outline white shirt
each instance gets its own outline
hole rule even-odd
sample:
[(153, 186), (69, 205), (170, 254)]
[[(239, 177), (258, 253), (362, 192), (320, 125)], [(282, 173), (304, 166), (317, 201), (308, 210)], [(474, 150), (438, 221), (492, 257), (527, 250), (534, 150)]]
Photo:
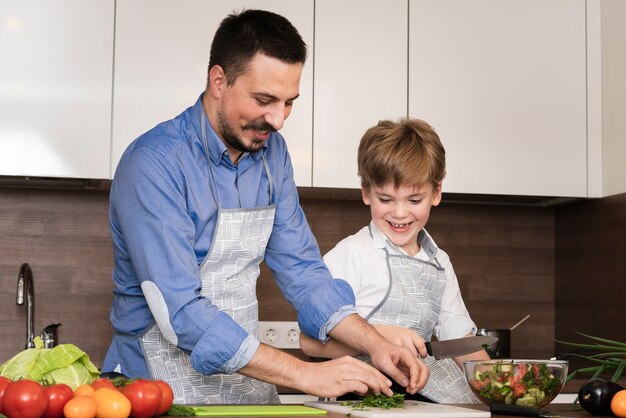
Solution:
[[(352, 286), (356, 299), (356, 307), (360, 316), (365, 318), (383, 299), (389, 286), (389, 271), (384, 248), (386, 247), (390, 254), (408, 255), (402, 249), (389, 241), (385, 235), (380, 232), (372, 222), (369, 227), (365, 227), (353, 235), (346, 237), (324, 256), (324, 260), (334, 277), (344, 279)], [(434, 334), (438, 340), (444, 340), (462, 337), (470, 333), (476, 334), (476, 326), (470, 317), (463, 301), (457, 279), (448, 255), (438, 247), (424, 228), (419, 234), (420, 250), (415, 258), (429, 262), (434, 256), (445, 270), (447, 282), (442, 296), (440, 314), (434, 329)]]

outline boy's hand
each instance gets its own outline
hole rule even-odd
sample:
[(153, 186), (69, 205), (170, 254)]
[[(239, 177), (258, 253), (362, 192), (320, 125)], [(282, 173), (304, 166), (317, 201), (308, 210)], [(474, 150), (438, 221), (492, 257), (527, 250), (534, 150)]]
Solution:
[(426, 384), (429, 376), (428, 369), (421, 359), (408, 348), (391, 343), (362, 318), (355, 314), (348, 316), (338, 324), (334, 328), (330, 333), (330, 336), (357, 350), (370, 356), (373, 366), (407, 389), (409, 393), (414, 394)]
[(426, 357), (428, 354), (426, 348), (424, 339), (415, 332), (405, 328), (390, 325), (374, 324), (374, 328), (389, 341), (394, 344), (408, 348), (416, 357)]
[(369, 354), (373, 365), (378, 369), (393, 379), (399, 384), (404, 387), (408, 393), (413, 394), (425, 386), (429, 377), (429, 370), (425, 364), (412, 352), (407, 348), (393, 344), (383, 339)]

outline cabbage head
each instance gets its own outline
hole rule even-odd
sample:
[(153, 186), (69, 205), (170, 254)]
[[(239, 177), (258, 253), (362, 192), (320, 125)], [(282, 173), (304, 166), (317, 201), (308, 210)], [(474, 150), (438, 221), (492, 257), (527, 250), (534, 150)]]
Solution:
[(38, 337), (34, 337), (35, 347), (20, 352), (0, 366), (0, 376), (4, 376), (12, 380), (23, 379), (29, 379), (48, 384), (59, 383), (64, 383), (70, 386), (73, 390), (81, 384), (87, 384), (98, 378), (100, 374), (98, 369), (90, 360), (87, 354), (72, 344), (62, 344), (50, 349), (43, 348), (43, 341)]

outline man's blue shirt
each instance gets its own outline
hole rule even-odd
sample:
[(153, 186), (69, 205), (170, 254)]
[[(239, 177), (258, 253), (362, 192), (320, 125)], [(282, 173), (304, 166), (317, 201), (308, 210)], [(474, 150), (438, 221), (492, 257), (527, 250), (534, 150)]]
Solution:
[[(269, 184), (260, 153), (265, 155), (271, 175), (276, 211), (272, 233), (267, 246), (265, 260), (284, 295), (297, 311), (301, 329), (308, 335), (323, 339), (333, 326), (354, 311), (354, 296), (349, 285), (344, 280), (334, 280), (320, 257), (319, 249), (300, 206), (291, 163), (285, 141), (279, 133), (273, 133), (259, 152), (243, 154), (237, 165), (232, 164), (225, 146), (208, 123), (200, 98), (196, 103), (174, 119), (161, 123), (135, 140), (120, 159), (110, 193), (110, 220), (114, 251), (114, 297), (110, 317), (116, 334), (102, 370), (111, 371), (120, 363), (123, 373), (145, 375), (146, 369), (137, 338), (153, 324), (154, 320), (141, 289), (141, 282), (148, 280), (154, 282), (164, 297), (169, 310), (169, 319), (178, 338), (178, 347), (191, 354), (193, 367), (203, 374), (228, 373), (238, 370), (250, 361), (259, 343), (255, 337), (249, 335), (233, 320), (200, 294), (201, 285), (199, 267), (211, 245), (217, 221), (218, 199), (222, 208), (250, 208), (269, 205)], [(205, 118), (210, 162), (216, 182), (210, 182), (209, 169), (201, 141), (200, 117)]]

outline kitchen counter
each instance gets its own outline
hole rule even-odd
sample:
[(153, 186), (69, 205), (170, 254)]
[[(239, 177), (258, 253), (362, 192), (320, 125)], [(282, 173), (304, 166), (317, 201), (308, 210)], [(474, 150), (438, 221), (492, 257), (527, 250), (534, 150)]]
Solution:
[[(574, 418), (582, 417), (587, 418), (593, 417), (590, 414), (578, 407), (573, 410), (570, 404), (551, 404), (542, 409), (561, 415), (565, 418), (569, 417)], [(330, 411), (325, 415), (259, 415), (237, 416), (236, 418), (305, 418), (346, 418), (346, 414)], [(478, 410), (488, 411), (490, 409), (485, 405), (462, 405), (463, 407)], [(490, 415), (494, 418), (499, 418), (510, 417), (510, 415)], [(226, 416), (214, 415), (213, 418), (234, 418), (231, 416)]]

